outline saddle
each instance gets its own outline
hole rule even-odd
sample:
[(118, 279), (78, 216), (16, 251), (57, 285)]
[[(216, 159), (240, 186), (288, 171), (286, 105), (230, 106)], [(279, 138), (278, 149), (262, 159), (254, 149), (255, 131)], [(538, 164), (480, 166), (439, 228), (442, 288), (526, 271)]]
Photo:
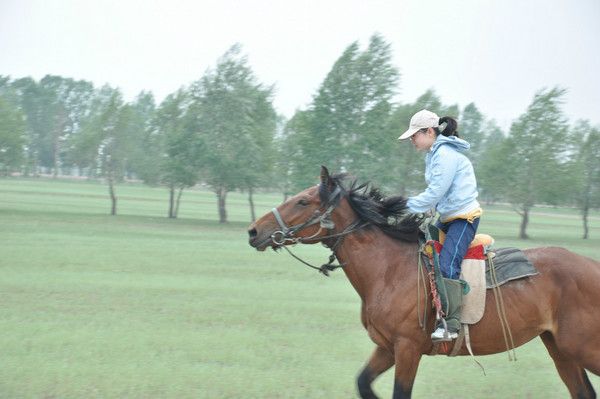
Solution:
[[(461, 272), (460, 279), (466, 282), (467, 289), (463, 290), (462, 306), (460, 319), (462, 324), (475, 324), (482, 318), (485, 308), (486, 291), (500, 286), (510, 281), (538, 274), (537, 270), (520, 249), (510, 247), (493, 250), (494, 239), (490, 235), (484, 234), (477, 234), (471, 243), (467, 252), (461, 264)], [(434, 240), (434, 249), (439, 254), (442, 248), (442, 243)], [(443, 235), (439, 238), (443, 240)]]
[[(527, 259), (522, 251), (516, 248), (502, 248), (492, 251), (493, 238), (485, 234), (477, 234), (471, 244), (461, 264), (461, 273), (460, 278), (463, 284), (462, 297), (455, 298), (460, 307), (460, 315), (461, 331), (451, 352), (448, 344), (443, 341), (441, 350), (439, 350), (439, 343), (435, 345), (431, 354), (444, 353), (450, 356), (456, 356), (461, 348), (466, 335), (466, 344), (470, 354), (473, 355), (470, 347), (468, 325), (477, 323), (483, 316), (485, 310), (486, 294), (487, 289), (495, 289), (494, 294), (502, 300), (497, 287), (510, 281), (538, 274), (532, 263)], [(443, 247), (441, 242), (433, 239), (425, 247), (425, 252), (430, 259), (437, 260), (437, 256), (430, 256), (435, 251), (438, 255)], [(449, 288), (448, 284), (456, 284), (456, 280), (444, 279), (439, 272), (435, 277), (437, 287), (441, 285)], [(450, 296), (445, 297), (441, 296), (442, 308), (449, 309), (452, 303)], [(435, 271), (439, 271), (439, 267), (434, 267)], [(443, 243), (444, 234), (440, 238)]]

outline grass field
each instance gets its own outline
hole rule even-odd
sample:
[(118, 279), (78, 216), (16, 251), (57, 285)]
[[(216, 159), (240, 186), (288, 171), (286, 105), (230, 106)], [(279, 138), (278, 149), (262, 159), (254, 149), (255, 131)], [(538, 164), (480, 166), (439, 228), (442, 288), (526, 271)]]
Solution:
[[(119, 217), (108, 216), (109, 204), (106, 187), (94, 182), (6, 179), (0, 182), (0, 398), (356, 398), (354, 378), (374, 347), (359, 322), (359, 299), (341, 271), (326, 279), (282, 253), (257, 253), (247, 245), (248, 206), (244, 195), (233, 193), (228, 198), (229, 224), (219, 225), (214, 193), (196, 190), (184, 193), (179, 220), (166, 219), (168, 191), (139, 185), (119, 185)], [(485, 377), (469, 358), (425, 357), (420, 366), (413, 397), (564, 398), (568, 394), (541, 342), (537, 339), (517, 350), (518, 362), (508, 362), (506, 353), (478, 358), (488, 374)], [(525, 242), (517, 240), (519, 217), (507, 207), (487, 207), (479, 231), (493, 233), (499, 246), (559, 245), (600, 260), (600, 213), (592, 213), (590, 240), (581, 240), (581, 221), (576, 209), (535, 208), (528, 233), (534, 238)], [(259, 215), (281, 202), (281, 195), (263, 195), (255, 198)], [(329, 254), (319, 246), (298, 247), (298, 253), (318, 263)], [(374, 386), (382, 397), (391, 397), (393, 373), (389, 371)], [(596, 391), (600, 393), (600, 377), (590, 376)]]

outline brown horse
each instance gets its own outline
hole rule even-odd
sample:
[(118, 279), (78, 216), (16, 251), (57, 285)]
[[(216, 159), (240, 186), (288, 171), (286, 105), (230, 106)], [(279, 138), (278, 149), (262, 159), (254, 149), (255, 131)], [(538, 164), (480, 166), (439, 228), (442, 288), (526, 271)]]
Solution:
[[(322, 242), (333, 250), (345, 273), (362, 300), (361, 320), (376, 348), (357, 380), (359, 394), (363, 398), (376, 398), (370, 384), (386, 370), (395, 365), (394, 398), (409, 398), (421, 356), (431, 352), (433, 345), (429, 336), (434, 326), (434, 310), (430, 309), (426, 331), (419, 327), (417, 309), (424, 309), (425, 297), (417, 298), (419, 218), (407, 213), (406, 200), (401, 197), (384, 197), (376, 190), (364, 185), (344, 188), (342, 176), (330, 176), (326, 168), (321, 169), (321, 184), (298, 193), (251, 225), (249, 229), (250, 245), (261, 251), (268, 247), (277, 248), (286, 244)], [(552, 247), (524, 250), (527, 257), (535, 266), (540, 274), (504, 284), (501, 288), (508, 320), (516, 347), (538, 336), (542, 339), (572, 397), (591, 398), (597, 397), (584, 369), (600, 376), (600, 263), (561, 248)], [(470, 328), (472, 349), (477, 356), (505, 351), (505, 343), (493, 296), (486, 297), (486, 310), (482, 319)], [(468, 354), (463, 346), (460, 355)]]

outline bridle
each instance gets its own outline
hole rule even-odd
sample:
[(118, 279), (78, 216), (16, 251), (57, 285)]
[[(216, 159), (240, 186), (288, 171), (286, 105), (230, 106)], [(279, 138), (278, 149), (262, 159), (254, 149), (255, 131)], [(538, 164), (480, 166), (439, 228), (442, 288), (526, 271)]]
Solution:
[[(288, 242), (293, 244), (314, 239), (324, 229), (330, 230), (334, 228), (335, 224), (331, 219), (331, 214), (337, 205), (337, 197), (341, 195), (342, 191), (338, 185), (328, 200), (328, 208), (322, 213), (320, 209), (315, 211), (311, 217), (305, 222), (289, 227), (286, 225), (277, 208), (272, 208), (271, 212), (273, 213), (281, 229), (276, 231), (271, 235), (271, 239), (274, 244), (280, 246)], [(318, 223), (320, 224), (320, 228), (314, 235), (305, 238), (301, 237), (295, 237), (295, 234), (300, 231)]]
[[(306, 221), (290, 227), (286, 224), (277, 208), (273, 208), (271, 211), (274, 215), (280, 229), (271, 234), (270, 239), (277, 249), (282, 247), (292, 256), (304, 264), (318, 271), (328, 277), (330, 272), (345, 265), (341, 263), (334, 265), (333, 263), (336, 259), (335, 251), (342, 241), (345, 236), (368, 225), (368, 222), (364, 222), (359, 219), (348, 226), (340, 233), (328, 234), (324, 236), (318, 236), (324, 229), (330, 231), (335, 228), (335, 224), (331, 218), (332, 213), (338, 205), (342, 192), (342, 188), (338, 185), (328, 199), (325, 211), (317, 210)], [(329, 258), (329, 262), (318, 267), (310, 264), (292, 253), (286, 244), (308, 243), (314, 240), (321, 241), (332, 238), (338, 238), (332, 246), (327, 245), (332, 252)], [(319, 223), (319, 228), (316, 233), (308, 237), (300, 237), (296, 236), (297, 232)]]

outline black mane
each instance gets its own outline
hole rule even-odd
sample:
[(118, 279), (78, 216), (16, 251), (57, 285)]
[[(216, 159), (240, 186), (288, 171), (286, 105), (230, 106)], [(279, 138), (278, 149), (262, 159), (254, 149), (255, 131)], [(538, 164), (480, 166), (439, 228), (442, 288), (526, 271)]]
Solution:
[[(337, 174), (330, 177), (336, 185), (342, 188), (344, 195), (348, 200), (350, 205), (362, 221), (368, 222), (382, 230), (385, 234), (395, 239), (411, 243), (418, 242), (420, 231), (419, 226), (423, 218), (419, 215), (410, 213), (406, 205), (407, 199), (401, 196), (391, 196), (385, 197), (378, 188), (373, 187), (369, 182), (359, 184), (356, 180), (352, 180), (349, 187), (345, 187), (346, 181), (346, 175), (342, 174)], [(320, 185), (319, 192), (322, 203), (327, 203), (329, 198), (330, 193), (326, 186)]]

